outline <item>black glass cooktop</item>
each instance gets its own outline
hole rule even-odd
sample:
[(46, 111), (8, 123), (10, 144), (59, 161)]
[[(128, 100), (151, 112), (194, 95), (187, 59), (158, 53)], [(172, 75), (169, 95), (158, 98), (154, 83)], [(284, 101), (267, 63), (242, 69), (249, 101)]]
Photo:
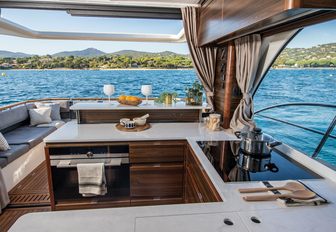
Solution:
[(240, 181), (269, 181), (273, 180), (304, 179), (312, 179), (321, 178), (320, 176), (303, 166), (297, 162), (276, 151), (272, 151), (271, 156), (271, 162), (275, 164), (278, 168), (277, 172), (267, 171), (259, 172), (255, 172), (247, 171), (241, 168), (237, 164), (238, 157), (233, 154), (235, 150), (233, 145), (228, 141), (197, 141), (198, 145), (200, 146), (204, 153), (212, 164), (216, 170), (225, 182)]

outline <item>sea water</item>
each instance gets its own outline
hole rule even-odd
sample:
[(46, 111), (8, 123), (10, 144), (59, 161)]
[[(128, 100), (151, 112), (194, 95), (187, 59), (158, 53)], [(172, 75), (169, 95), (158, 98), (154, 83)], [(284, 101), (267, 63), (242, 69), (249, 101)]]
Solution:
[[(79, 97), (93, 97), (100, 98), (105, 97), (102, 90), (103, 85), (110, 83), (116, 86), (115, 97), (121, 94), (142, 96), (140, 90), (142, 84), (152, 84), (153, 88), (152, 97), (158, 97), (162, 91), (176, 92), (181, 97), (185, 97), (185, 88), (191, 85), (197, 78), (194, 70), (4, 70), (5, 75), (0, 77), (0, 106), (29, 99), (36, 99), (54, 97), (74, 98)], [(336, 105), (336, 69), (281, 69), (276, 70), (270, 70), (260, 86), (254, 98), (254, 106), (256, 110), (277, 104), (292, 102), (314, 102), (332, 104)], [(292, 106), (283, 108), (278, 108), (263, 112), (264, 115), (270, 116), (306, 127), (325, 132), (331, 121), (336, 114), (336, 108)], [(323, 136), (305, 130), (271, 120), (256, 116), (255, 119), (259, 127), (276, 138), (311, 156)], [(329, 138), (318, 157), (331, 164), (336, 165), (336, 139)], [(336, 128), (331, 134), (336, 135)]]

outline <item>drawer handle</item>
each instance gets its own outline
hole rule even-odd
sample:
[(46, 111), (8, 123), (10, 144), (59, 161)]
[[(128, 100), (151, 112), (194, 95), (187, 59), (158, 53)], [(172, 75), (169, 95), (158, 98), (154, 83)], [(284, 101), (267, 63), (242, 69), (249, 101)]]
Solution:
[(90, 152), (86, 152), (88, 153), (86, 154), (88, 158), (93, 158), (94, 154), (93, 153), (89, 151)]
[(161, 167), (161, 165), (159, 164), (154, 164), (153, 167)]

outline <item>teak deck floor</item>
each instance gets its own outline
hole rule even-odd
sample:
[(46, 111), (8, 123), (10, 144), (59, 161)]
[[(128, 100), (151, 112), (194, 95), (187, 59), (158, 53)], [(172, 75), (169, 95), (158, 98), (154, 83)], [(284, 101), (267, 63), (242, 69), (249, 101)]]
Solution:
[(20, 182), (9, 192), (9, 196), (11, 201), (10, 203), (0, 216), (0, 232), (4, 232), (8, 230), (15, 221), (20, 217), (25, 214), (33, 212), (37, 212), (50, 211), (50, 201), (49, 196), (47, 175), (46, 164), (47, 163), (43, 162), (25, 178)]

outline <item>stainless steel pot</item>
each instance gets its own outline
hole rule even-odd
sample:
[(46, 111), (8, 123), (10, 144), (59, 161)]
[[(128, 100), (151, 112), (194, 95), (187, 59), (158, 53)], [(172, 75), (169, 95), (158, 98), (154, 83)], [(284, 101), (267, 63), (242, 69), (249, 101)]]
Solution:
[(271, 171), (272, 172), (278, 172), (278, 167), (273, 163), (271, 163), (271, 155), (257, 156), (246, 154), (243, 152), (241, 150), (239, 155), (238, 162), (238, 166), (244, 170), (254, 173), (259, 172)]
[(277, 141), (272, 137), (266, 134), (263, 134), (261, 129), (257, 128), (254, 129), (254, 130), (246, 132), (235, 132), (235, 135), (239, 138), (241, 138), (240, 145), (240, 149), (246, 154), (251, 154), (255, 155), (264, 156), (270, 155), (271, 152), (273, 148), (283, 143)]

